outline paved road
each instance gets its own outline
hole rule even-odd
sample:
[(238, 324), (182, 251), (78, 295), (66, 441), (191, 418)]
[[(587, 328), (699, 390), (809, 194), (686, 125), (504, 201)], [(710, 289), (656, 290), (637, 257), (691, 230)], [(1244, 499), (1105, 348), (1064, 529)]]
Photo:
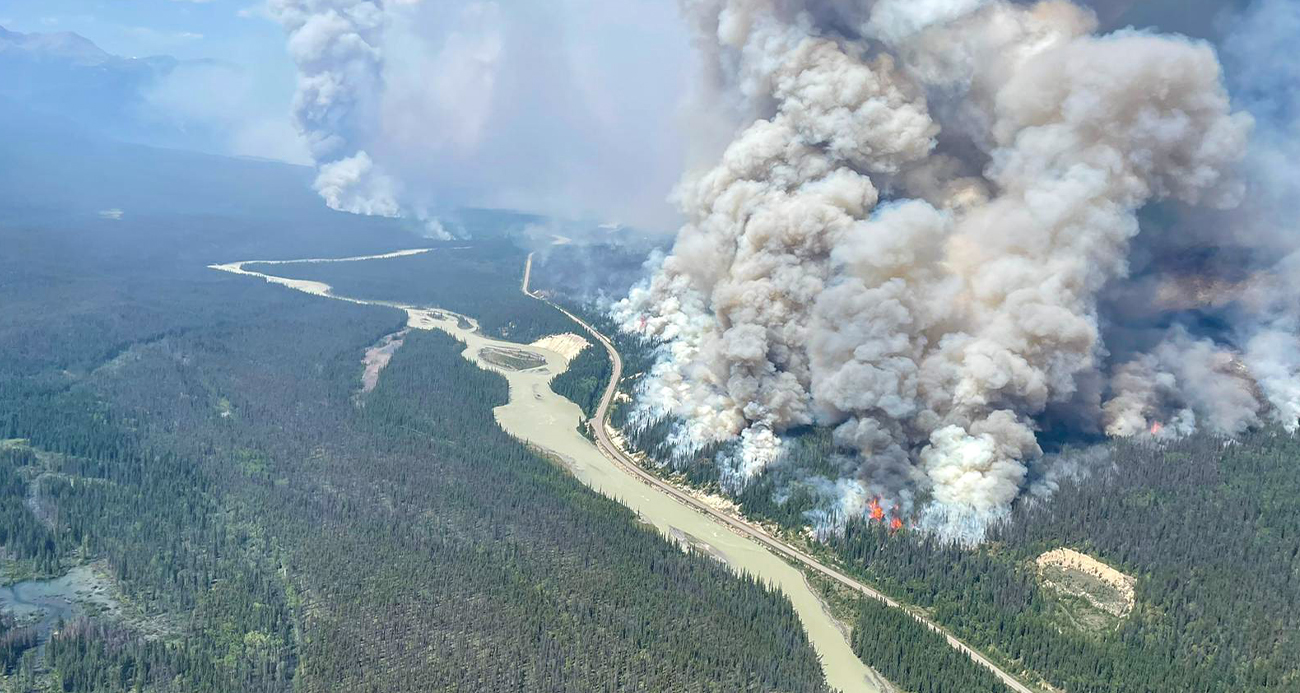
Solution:
[(759, 543), (776, 554), (798, 562), (845, 586), (894, 608), (901, 609), (931, 630), (944, 636), (950, 645), (993, 673), (1011, 689), (1019, 693), (1037, 693), (933, 621), (804, 552), (773, 536), (753, 523), (716, 509), (645, 470), (625, 453), (611, 440), (607, 424), (609, 412), (621, 380), (623, 367), (621, 357), (611, 341), (585, 321), (563, 308), (529, 290), (533, 257), (529, 254), (521, 287), (526, 295), (552, 305), (580, 325), (605, 347), (612, 363), (611, 377), (594, 417), (588, 423), (599, 449), (607, 458), (630, 474), (676, 500), (706, 515), (739, 534)]

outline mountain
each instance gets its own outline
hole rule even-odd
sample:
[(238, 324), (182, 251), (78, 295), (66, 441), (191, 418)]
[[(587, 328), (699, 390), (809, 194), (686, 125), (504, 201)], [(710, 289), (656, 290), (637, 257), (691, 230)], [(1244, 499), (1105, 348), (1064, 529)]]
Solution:
[(0, 28), (0, 96), (22, 104), (29, 110), (47, 116), (57, 116), (74, 123), (81, 129), (120, 140), (160, 146), (211, 151), (219, 149), (216, 145), (218, 134), (175, 117), (150, 102), (150, 93), (182, 67), (218, 65), (215, 61), (183, 61), (171, 56), (125, 58), (108, 53), (86, 38), (71, 32), (47, 33), (20, 33)]
[(64, 61), (71, 64), (88, 65), (97, 65), (112, 60), (113, 56), (101, 49), (89, 40), (75, 33), (63, 32), (44, 34), (26, 34), (9, 31), (0, 26), (0, 55), (22, 57), (30, 60), (49, 61)]

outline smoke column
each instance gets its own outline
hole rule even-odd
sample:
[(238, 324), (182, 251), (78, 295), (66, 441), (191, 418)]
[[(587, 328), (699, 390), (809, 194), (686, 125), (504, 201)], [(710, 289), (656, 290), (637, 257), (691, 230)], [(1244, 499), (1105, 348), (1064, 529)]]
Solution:
[(685, 175), (676, 195), (686, 221), (669, 256), (614, 311), (626, 328), (664, 340), (664, 353), (641, 390), (641, 420), (678, 416), (680, 449), (689, 453), (711, 443), (739, 441), (738, 460), (722, 460), (725, 481), (739, 487), (781, 460), (781, 433), (808, 423), (834, 427), (835, 441), (857, 460), (840, 487), (840, 506), (862, 507), (860, 499), (879, 495), (902, 502), (921, 491), (921, 523), (953, 536), (974, 537), (1022, 492), (1030, 466), (1042, 456), (1037, 434), (1048, 424), (1120, 435), (1187, 432), (1198, 426), (1229, 435), (1260, 423), (1270, 400), (1293, 423), (1297, 361), (1281, 362), (1275, 354), (1298, 351), (1277, 336), (1292, 324), (1239, 309), (1240, 338), (1213, 339), (1170, 327), (1142, 352), (1107, 345), (1103, 295), (1133, 282), (1130, 261), (1143, 210), (1158, 204), (1228, 216), (1241, 205), (1245, 188), (1237, 174), (1247, 154), (1253, 118), (1232, 108), (1216, 49), (1204, 42), (1128, 29), (1099, 36), (1093, 12), (1061, 0), (1026, 5), (984, 0), (687, 0), (683, 5), (722, 101), (749, 117), (715, 165)]
[(485, 0), (266, 0), (268, 13), (286, 31), (288, 50), (299, 71), (293, 118), (318, 167), (315, 188), (332, 208), (359, 213), (419, 219), (430, 237), (464, 231), (454, 224), (440, 225), (434, 217), (462, 207), (509, 209), (565, 218), (616, 222), (646, 228), (676, 228), (681, 218), (665, 198), (682, 170), (682, 132), (688, 129), (675, 108), (690, 81), (689, 41), (672, 4), (654, 0), (565, 0), (549, 3)]
[(269, 11), (288, 33), (288, 51), (300, 70), (293, 108), (296, 126), (307, 142), (319, 170), (314, 187), (330, 208), (353, 213), (393, 217), (400, 214), (395, 181), (378, 169), (362, 145), (375, 125), (375, 112), (382, 89), (383, 60), (380, 43), (386, 20), (381, 0), (269, 0)]

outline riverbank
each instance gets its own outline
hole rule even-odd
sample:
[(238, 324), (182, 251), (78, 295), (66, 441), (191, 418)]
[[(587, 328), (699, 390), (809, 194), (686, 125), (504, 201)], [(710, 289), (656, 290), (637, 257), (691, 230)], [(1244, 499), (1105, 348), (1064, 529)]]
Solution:
[[(467, 344), (461, 355), (482, 368), (501, 374), (510, 384), (509, 403), (495, 410), (496, 421), (512, 436), (566, 460), (566, 467), (584, 484), (632, 509), (670, 541), (676, 531), (708, 546), (711, 554), (721, 556), (735, 571), (751, 574), (779, 588), (793, 605), (821, 662), (829, 685), (844, 693), (881, 693), (880, 677), (855, 656), (840, 624), (827, 611), (817, 594), (809, 587), (801, 572), (751, 538), (731, 531), (694, 508), (653, 487), (607, 456), (577, 430), (581, 415), (580, 407), (550, 390), (550, 381), (569, 366), (562, 354), (540, 347), (484, 337), (472, 318), (433, 308), (374, 303), (406, 310), (410, 329), (442, 330)], [(484, 348), (525, 350), (543, 359), (545, 364), (524, 372), (505, 369), (490, 363), (480, 355)], [(357, 303), (369, 303), (333, 294), (331, 287), (314, 283), (304, 285), (244, 269), (255, 262), (241, 262), (212, 268), (258, 278), (319, 296)]]

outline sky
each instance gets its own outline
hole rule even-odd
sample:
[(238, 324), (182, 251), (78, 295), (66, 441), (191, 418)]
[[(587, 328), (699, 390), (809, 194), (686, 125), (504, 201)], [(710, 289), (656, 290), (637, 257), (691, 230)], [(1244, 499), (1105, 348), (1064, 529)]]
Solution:
[[(698, 142), (701, 121), (688, 121), (686, 107), (698, 65), (675, 0), (667, 0), (389, 0), (382, 42), (382, 99), (376, 110), (375, 136), (360, 144), (400, 185), (403, 205), (422, 214), (459, 206), (505, 207), (565, 217), (627, 223), (651, 230), (671, 231), (681, 220), (669, 197), (687, 163), (716, 153)], [(182, 120), (229, 133), (219, 153), (258, 156), (310, 165), (308, 149), (296, 132), (292, 108), (299, 72), (287, 49), (285, 28), (272, 17), (264, 0), (9, 0), (0, 3), (0, 26), (23, 33), (73, 31), (120, 57), (168, 56), (219, 61), (220, 67), (186, 67), (145, 96), (151, 105)], [(1194, 35), (1213, 36), (1221, 9), (1242, 3), (1231, 0), (1094, 0), (1093, 5), (1109, 25), (1158, 21)], [(1196, 11), (1169, 11), (1174, 5)]]
[(277, 25), (261, 17), (258, 2), (254, 0), (13, 0), (0, 5), (0, 25), (23, 33), (71, 31), (90, 39), (108, 52), (127, 57), (139, 57), (164, 54), (186, 59), (218, 57), (251, 66), (256, 65), (278, 75), (292, 88), (293, 67), (285, 54), (283, 33)]
[(382, 137), (369, 145), (370, 153), (405, 183), (407, 202), (436, 208), (447, 197), (483, 206), (515, 208), (555, 215), (653, 226), (669, 232), (677, 225), (676, 210), (666, 199), (681, 173), (687, 143), (681, 105), (693, 81), (695, 58), (673, 0), (495, 0), (444, 0), (409, 5), (397, 14), (385, 37), (385, 95), (381, 110)]
[(23, 33), (72, 32), (85, 37), (109, 53), (126, 58), (166, 55), (187, 61), (217, 61), (202, 65), (185, 65), (141, 96), (164, 122), (174, 121), (195, 124), (215, 134), (215, 153), (276, 159), (305, 165), (311, 162), (292, 125), (290, 110), (297, 76), (295, 67), (287, 55), (282, 28), (264, 15), (259, 0), (13, 0), (0, 4), (0, 27)]
[[(685, 29), (672, 0), (553, 0), (396, 0), (388, 3), (389, 24), (384, 33), (382, 137), (368, 144), (372, 154), (402, 180), (406, 205), (431, 210), (464, 206), (508, 207), (566, 217), (617, 221), (672, 230), (678, 219), (668, 197), (681, 172), (686, 146), (680, 108), (693, 77), (694, 61)], [(311, 163), (304, 143), (294, 134), (292, 108), (298, 71), (286, 48), (286, 33), (261, 0), (13, 0), (0, 4), (0, 26), (26, 33), (72, 31), (121, 57), (169, 55), (182, 59), (214, 59), (233, 69), (188, 69), (149, 95), (150, 102), (186, 117), (215, 121), (232, 132), (227, 153)]]

